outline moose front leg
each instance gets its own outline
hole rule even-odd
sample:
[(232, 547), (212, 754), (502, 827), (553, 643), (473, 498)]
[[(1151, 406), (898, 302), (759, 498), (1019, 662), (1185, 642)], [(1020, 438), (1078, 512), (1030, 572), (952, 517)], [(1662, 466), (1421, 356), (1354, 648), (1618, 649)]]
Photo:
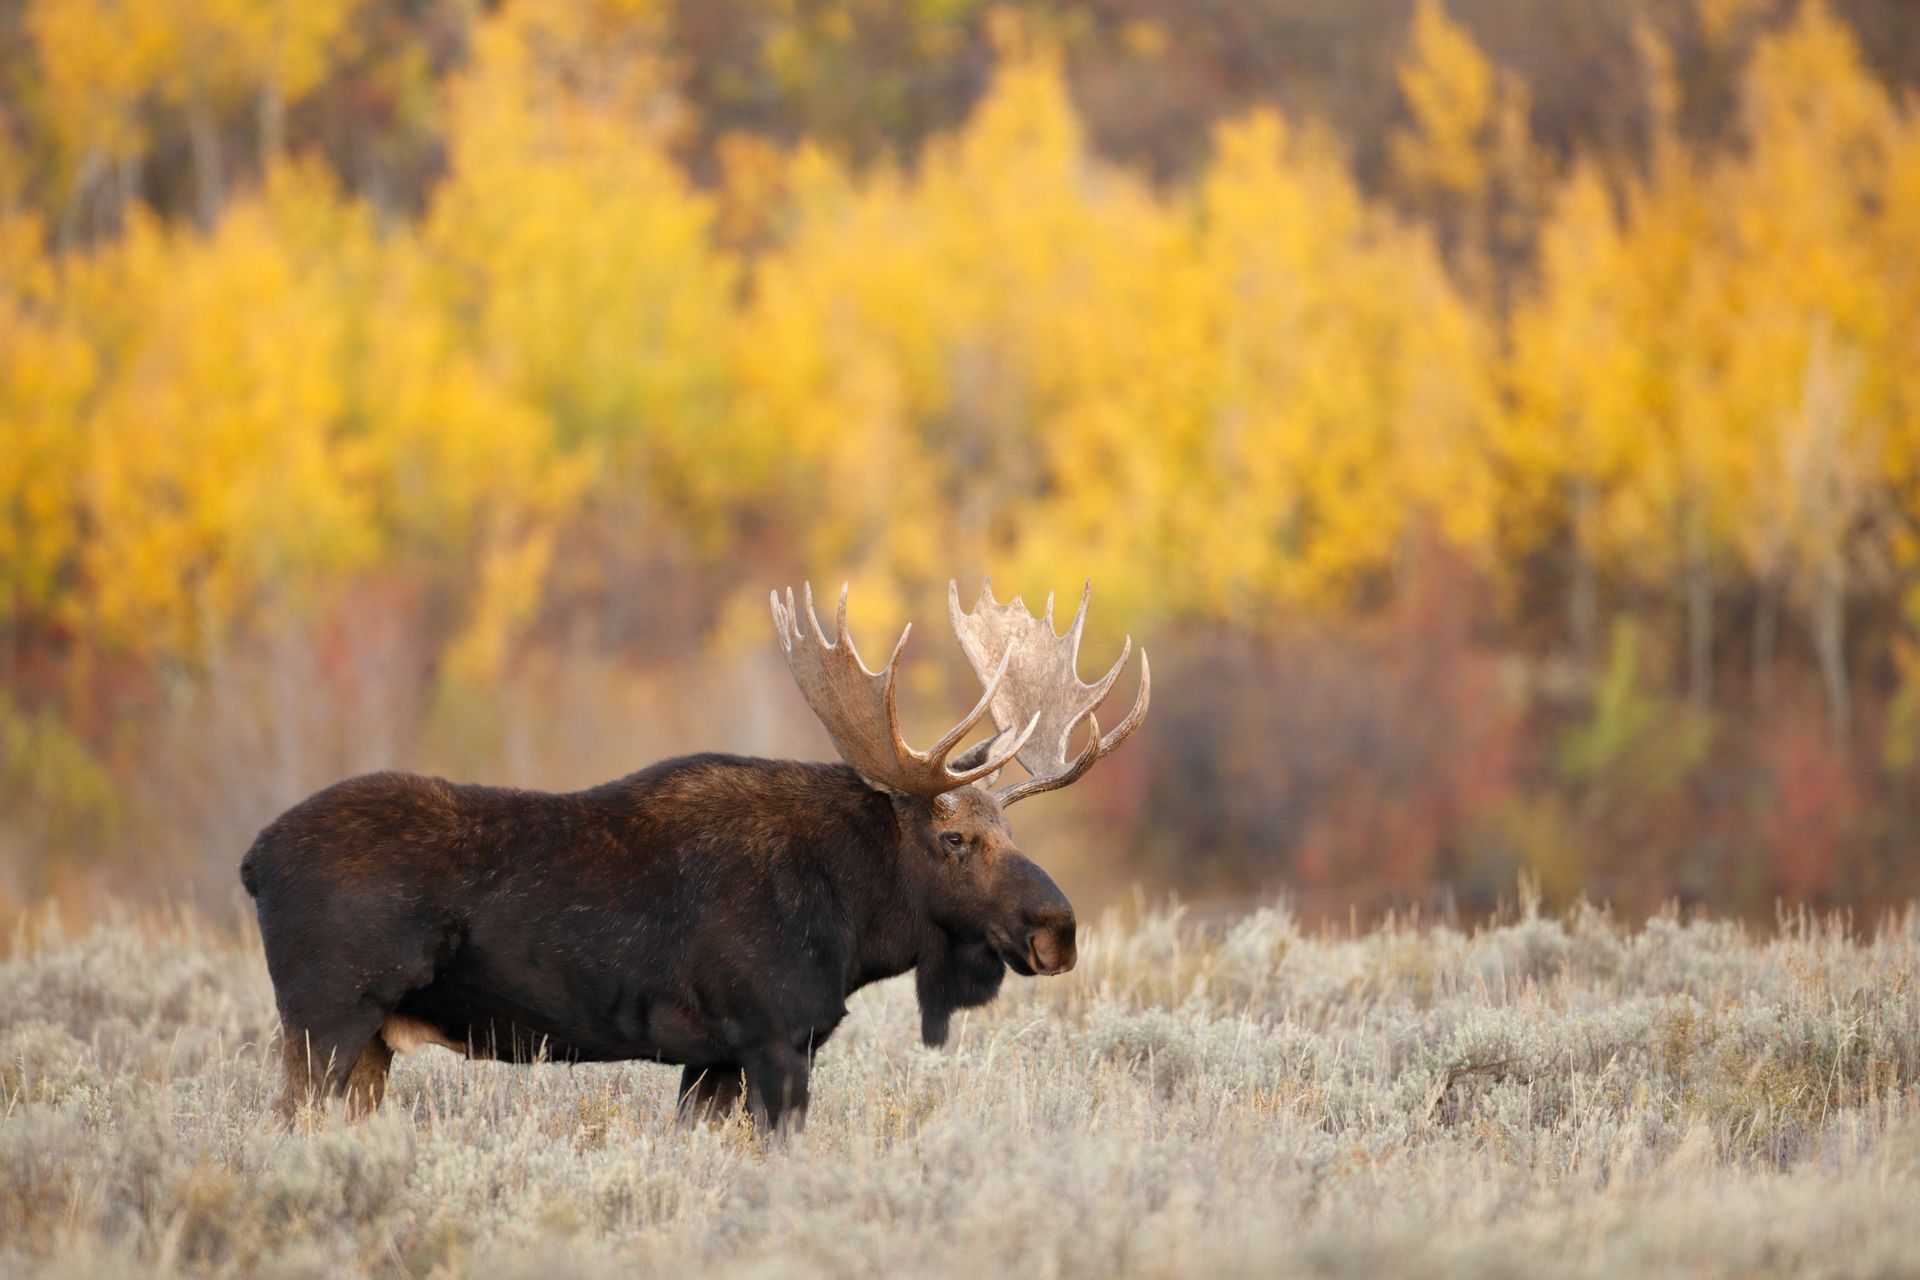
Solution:
[(744, 1091), (742, 1068), (734, 1063), (716, 1063), (705, 1065), (688, 1065), (684, 1068), (680, 1087), (679, 1112), (681, 1123), (687, 1125), (726, 1117), (740, 1104)]
[(744, 1064), (747, 1101), (755, 1125), (761, 1132), (781, 1138), (803, 1129), (808, 1102), (809, 1054), (787, 1042), (766, 1046), (746, 1056)]

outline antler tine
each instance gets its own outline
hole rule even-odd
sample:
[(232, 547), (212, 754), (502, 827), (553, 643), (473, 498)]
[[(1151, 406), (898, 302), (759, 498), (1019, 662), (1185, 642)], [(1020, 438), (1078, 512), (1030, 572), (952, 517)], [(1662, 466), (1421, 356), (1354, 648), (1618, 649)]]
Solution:
[(810, 582), (803, 582), (803, 597), (812, 633), (816, 643), (824, 647), (827, 643), (817, 615), (817, 611), (811, 592)]
[(1105, 698), (1130, 658), (1132, 652), (1131, 635), (1124, 637), (1122, 653), (1106, 674), (1090, 687), (1094, 706)]
[(793, 593), (789, 587), (784, 604), (777, 589), (769, 593), (777, 634), (784, 652), (790, 652), (794, 640), (800, 638), (794, 606)]
[(1128, 714), (1113, 731), (1100, 740), (1100, 757), (1109, 754), (1136, 731), (1144, 721), (1150, 703), (1151, 683), (1150, 664), (1144, 648), (1141, 652), (1142, 668), (1141, 680), (1135, 702)]
[(999, 789), (996, 794), (1003, 807), (1028, 796), (1063, 788), (1076, 781), (1087, 772), (1102, 753), (1099, 748), (1101, 743), (1097, 718), (1090, 712), (1087, 717), (1090, 728), (1090, 735), (1087, 742), (1071, 765), (1061, 774), (1049, 776), (1035, 776)]
[[(1112, 688), (1133, 653), (1130, 636), (1115, 664), (1092, 685), (1081, 681), (1077, 673), (1077, 653), (1090, 603), (1091, 587), (1086, 583), (1075, 616), (1063, 636), (1054, 633), (1052, 595), (1041, 618), (1034, 618), (1018, 597), (1003, 606), (994, 598), (990, 582), (984, 582), (980, 598), (971, 614), (960, 610), (957, 583), (949, 582), (949, 614), (960, 643), (976, 673), (986, 680), (985, 660), (1004, 644), (1013, 655), (1012, 670), (990, 688), (995, 724), (1003, 733), (1031, 714), (1038, 724), (1017, 757), (1031, 776), (996, 792), (1003, 805), (1025, 797), (1069, 785), (1134, 732), (1143, 720), (1150, 698), (1150, 670), (1143, 650), (1141, 690), (1131, 711), (1111, 733), (1102, 735), (1092, 714)], [(1082, 719), (1092, 721), (1092, 731), (1084, 747), (1070, 759), (1068, 753), (1074, 731)]]
[(809, 583), (803, 583), (803, 597), (812, 643), (801, 631), (798, 609), (790, 587), (784, 606), (777, 591), (771, 598), (775, 626), (797, 685), (844, 759), (873, 786), (931, 800), (999, 768), (1025, 745), (1039, 723), (1037, 715), (996, 759), (957, 773), (945, 763), (957, 742), (988, 710), (1013, 656), (1011, 643), (979, 704), (927, 752), (914, 751), (901, 735), (894, 688), (898, 662), (912, 628), (906, 626), (881, 671), (869, 670), (859, 656), (847, 623), (848, 588), (844, 585), (838, 605), (836, 637), (827, 641), (816, 612)]
[(1083, 630), (1091, 594), (1091, 585), (1089, 580), (1083, 584), (1083, 593), (1072, 622), (1065, 637), (1070, 643), (1071, 650), (1076, 657)]

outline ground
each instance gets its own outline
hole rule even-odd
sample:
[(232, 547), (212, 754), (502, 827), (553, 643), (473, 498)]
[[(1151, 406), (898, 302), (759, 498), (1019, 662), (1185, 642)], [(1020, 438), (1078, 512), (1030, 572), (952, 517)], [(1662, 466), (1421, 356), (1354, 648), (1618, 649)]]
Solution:
[(44, 920), (21, 929), (0, 977), (0, 1273), (8, 1276), (682, 1274), (733, 1276), (1852, 1275), (1920, 1275), (1920, 918), (1911, 912), (1875, 931), (1794, 919), (1771, 931), (1665, 917), (1627, 931), (1593, 910), (1464, 932), (1402, 923), (1354, 935), (1309, 930), (1272, 908), (1204, 929), (1167, 910), (1087, 931), (1080, 970), (1060, 980), (1010, 980), (1000, 1001), (959, 1021), (947, 1050), (922, 1049), (908, 982), (868, 989), (818, 1064), (809, 1129), (797, 1144), (768, 1148), (740, 1124), (683, 1131), (673, 1124), (674, 1069), (651, 1065), (514, 1067), (467, 1063), (436, 1047), (400, 1060), (384, 1113), (356, 1126), (322, 1115), (287, 1133), (269, 1120), (278, 1061), (271, 998), (255, 938), (185, 917), (127, 919), (68, 938)]

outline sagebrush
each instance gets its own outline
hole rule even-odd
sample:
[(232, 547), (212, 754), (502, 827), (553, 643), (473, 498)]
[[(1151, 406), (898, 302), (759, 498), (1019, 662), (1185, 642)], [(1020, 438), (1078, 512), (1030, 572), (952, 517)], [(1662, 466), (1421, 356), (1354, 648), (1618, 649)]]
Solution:
[(818, 1067), (809, 1130), (793, 1145), (764, 1144), (742, 1124), (676, 1128), (673, 1069), (650, 1065), (506, 1067), (429, 1049), (398, 1064), (387, 1110), (357, 1127), (323, 1114), (287, 1132), (269, 1120), (277, 1066), (272, 1001), (256, 940), (183, 917), (124, 919), (69, 939), (44, 919), (22, 930), (0, 976), (0, 1272), (10, 1275), (586, 1274), (1159, 1276), (1180, 1274), (1895, 1275), (1920, 1271), (1920, 917), (1911, 911), (1867, 933), (1798, 918), (1763, 936), (1727, 923), (1660, 917), (1631, 930), (1592, 910), (1465, 931), (1396, 923), (1354, 936), (1307, 931), (1284, 909), (1264, 909), (1229, 925), (1201, 926), (1168, 909), (1086, 930), (1081, 968), (1066, 979), (1011, 984), (999, 1002), (962, 1019), (946, 1052), (920, 1048), (911, 986), (902, 980), (864, 991)]

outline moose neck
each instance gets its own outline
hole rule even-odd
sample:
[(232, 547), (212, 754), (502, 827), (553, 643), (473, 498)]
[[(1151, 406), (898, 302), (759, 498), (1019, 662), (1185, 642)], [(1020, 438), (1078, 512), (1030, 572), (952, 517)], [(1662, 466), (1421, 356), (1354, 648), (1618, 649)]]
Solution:
[(910, 847), (913, 838), (910, 826), (902, 822), (890, 797), (870, 789), (848, 766), (834, 766), (837, 784), (846, 788), (847, 836), (838, 854), (820, 859), (833, 896), (843, 910), (853, 946), (849, 971), (849, 990), (911, 970), (919, 963), (930, 924), (922, 883), (911, 871), (919, 850)]
[(935, 921), (925, 885), (925, 855), (910, 802), (870, 790), (850, 768), (839, 770), (855, 801), (843, 856), (824, 859), (822, 864), (854, 942), (848, 976), (849, 990), (915, 969), (924, 1041), (932, 1046), (945, 1042), (952, 1012), (985, 1003), (996, 995), (1006, 969), (984, 939), (957, 936)]

